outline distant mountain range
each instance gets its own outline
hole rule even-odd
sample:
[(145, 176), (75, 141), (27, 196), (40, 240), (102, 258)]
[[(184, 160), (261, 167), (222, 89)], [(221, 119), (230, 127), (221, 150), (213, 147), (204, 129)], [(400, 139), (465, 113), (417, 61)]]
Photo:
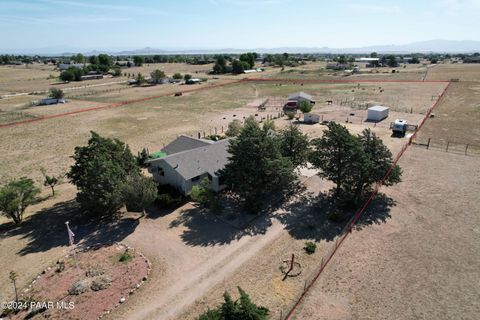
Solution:
[(374, 52), (383, 53), (401, 53), (405, 54), (412, 53), (467, 53), (480, 52), (480, 41), (464, 40), (430, 40), (428, 41), (416, 42), (400, 45), (380, 45), (355, 48), (304, 47), (288, 47), (266, 48), (248, 48), (242, 49), (234, 48), (212, 49), (182, 49), (178, 48), (160, 49), (146, 47), (141, 49), (127, 50), (116, 49), (104, 50), (87, 50), (79, 48), (65, 47), (60, 46), (43, 48), (29, 49), (0, 49), (0, 53), (9, 54), (48, 55), (56, 55), (69, 56), (80, 52), (86, 55), (97, 55), (101, 53), (105, 53), (113, 55), (139, 55), (168, 54), (205, 54), (228, 53), (240, 53), (248, 51), (252, 51), (260, 53), (281, 53), (285, 52), (292, 53), (348, 53), (357, 54)]

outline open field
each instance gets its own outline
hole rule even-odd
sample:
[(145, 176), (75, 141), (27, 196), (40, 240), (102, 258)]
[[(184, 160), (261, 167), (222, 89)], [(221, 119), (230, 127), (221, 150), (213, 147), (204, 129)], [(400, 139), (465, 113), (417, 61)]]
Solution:
[(415, 148), (411, 148), (400, 162), (405, 171), (404, 182), (385, 192), (397, 203), (391, 210), (390, 217), (385, 224), (372, 225), (354, 232), (345, 242), (319, 279), (294, 319), (477, 319), (479, 310), (480, 248), (480, 218), (478, 214), (479, 172), (480, 159)]
[(435, 142), (439, 144), (446, 145), (448, 141), (461, 144), (472, 144), (480, 147), (480, 128), (478, 124), (480, 120), (480, 65), (470, 65), (454, 64), (452, 65), (440, 65), (430, 71), (428, 78), (455, 78), (460, 79), (460, 82), (453, 82), (450, 87), (445, 98), (435, 112), (435, 118), (431, 119), (422, 131), (419, 138), (423, 141), (430, 138)]
[[(139, 249), (154, 263), (149, 281), (106, 319), (194, 319), (199, 313), (221, 301), (223, 292), (228, 289), (236, 298), (236, 286), (241, 285), (258, 304), (269, 307), (273, 320), (285, 315), (343, 228), (342, 224), (327, 220), (331, 210), (321, 196), (333, 185), (315, 175), (315, 170), (301, 170), (306, 190), (269, 214), (260, 216), (246, 230), (239, 230), (212, 213), (201, 210), (190, 203), (172, 211), (151, 208), (145, 218), (127, 212), (121, 220), (102, 223), (83, 219), (74, 200), (76, 189), (68, 183), (61, 184), (57, 197), (48, 198), (48, 189), (42, 192), (45, 200), (28, 208), (25, 224), (15, 228), (0, 216), (0, 270), (18, 269), (21, 288), (44, 268), (67, 252), (64, 221), (69, 220), (80, 243), (84, 245), (120, 241)], [(360, 224), (328, 266), (297, 315), (297, 319), (417, 318), (459, 318), (472, 319), (478, 309), (479, 256), (478, 201), (479, 157), (456, 155), (411, 146), (400, 163), (404, 171), (403, 182), (379, 195)], [(69, 168), (74, 147), (86, 143), (90, 130), (126, 141), (134, 153), (144, 147), (156, 151), (180, 134), (221, 133), (230, 121), (252, 115), (259, 119), (278, 115), (283, 101), (290, 92), (303, 91), (312, 94), (317, 102), (313, 111), (345, 125), (355, 134), (370, 127), (396, 155), (408, 138), (393, 138), (387, 124), (398, 117), (417, 125), (446, 83), (274, 83), (257, 81), (186, 93), (179, 97), (168, 96), (21, 125), (1, 128), (0, 181), (26, 175), (40, 183), (40, 167), (53, 174), (65, 173)], [(420, 133), (419, 140), (434, 134), (440, 138), (454, 134), (461, 140), (477, 141), (479, 135), (475, 108), (478, 90), (476, 81), (452, 83), (446, 96)], [(27, 108), (25, 96), (0, 100), (0, 110), (24, 112), (39, 117), (182, 91), (184, 86), (168, 85), (140, 88), (128, 88), (120, 83), (104, 87), (78, 89), (78, 94), (91, 90), (92, 94), (63, 105)], [(393, 107), (389, 118), (377, 124), (365, 122), (365, 106), (380, 104)], [(302, 266), (302, 275), (282, 281), (281, 265), (294, 252)], [(312, 138), (321, 136), (325, 126), (300, 124), (300, 128)], [(11, 297), (7, 272), (0, 274), (0, 297)], [(306, 240), (317, 241), (317, 253), (306, 255), (303, 249)], [(260, 112), (251, 102), (270, 98), (266, 111)], [(424, 70), (412, 68), (401, 73), (417, 80)], [(185, 87), (189, 89), (227, 81), (226, 77), (209, 80), (206, 84)], [(280, 129), (291, 122), (283, 118), (274, 121)], [(398, 79), (392, 74), (378, 74), (375, 78)], [(442, 72), (440, 64), (427, 72)], [(322, 63), (306, 67), (316, 71)], [(330, 106), (325, 100), (334, 100)]]
[[(443, 87), (443, 83), (423, 84), (363, 84), (359, 87), (354, 84), (326, 84), (322, 83), (308, 84), (243, 83), (208, 90), (188, 93), (180, 97), (170, 96), (53, 119), (48, 119), (33, 123), (0, 129), (3, 133), (2, 148), (7, 151), (0, 156), (0, 165), (7, 169), (2, 172), (0, 179), (23, 175), (39, 178), (39, 168), (43, 167), (55, 174), (64, 173), (71, 163), (70, 157), (75, 146), (84, 144), (91, 130), (96, 131), (103, 135), (119, 138), (127, 142), (135, 153), (145, 147), (155, 151), (179, 134), (196, 134), (201, 131), (211, 135), (215, 126), (219, 133), (235, 118), (240, 119), (252, 115), (258, 115), (258, 118), (277, 115), (281, 110), (281, 105), (261, 113), (254, 107), (246, 107), (251, 101), (261, 97), (272, 97), (284, 98), (290, 93), (301, 90), (311, 93), (319, 102), (313, 111), (322, 113), (322, 100), (337, 98), (338, 102), (380, 104), (391, 105), (393, 110), (423, 112), (431, 103), (431, 97), (438, 94)], [(156, 94), (161, 94), (171, 85), (142, 88), (134, 88), (114, 93), (105, 97), (101, 96), (97, 98), (101, 103), (94, 101), (72, 101), (64, 105), (57, 105), (45, 107), (33, 107), (21, 110), (34, 116), (51, 115), (128, 100), (143, 98)], [(343, 122), (349, 112), (346, 108), (333, 118)], [(362, 121), (365, 111), (356, 111), (358, 117), (349, 121)], [(132, 95), (121, 95), (126, 92), (132, 92)], [(22, 157), (22, 161), (15, 161), (18, 157)], [(379, 86), (385, 90), (380, 93)], [(176, 91), (177, 84), (171, 92)], [(330, 114), (327, 108), (325, 114)]]

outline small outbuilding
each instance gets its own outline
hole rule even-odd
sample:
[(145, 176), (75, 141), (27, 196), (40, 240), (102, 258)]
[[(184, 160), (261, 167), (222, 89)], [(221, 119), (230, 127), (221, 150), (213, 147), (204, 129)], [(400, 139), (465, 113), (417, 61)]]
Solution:
[(368, 109), (367, 120), (370, 121), (378, 122), (388, 117), (389, 111), (389, 107), (381, 106), (374, 106), (369, 108)]
[(312, 124), (319, 123), (320, 121), (320, 116), (319, 114), (309, 113), (305, 113), (304, 116), (304, 123)]

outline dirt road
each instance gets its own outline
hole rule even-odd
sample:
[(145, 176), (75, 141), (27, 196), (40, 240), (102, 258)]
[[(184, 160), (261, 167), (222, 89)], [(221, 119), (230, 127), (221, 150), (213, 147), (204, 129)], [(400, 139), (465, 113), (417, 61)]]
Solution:
[[(194, 249), (202, 250), (204, 255), (205, 250), (212, 250), (219, 251), (204, 260), (198, 261), (194, 251), (190, 257), (182, 254), (175, 262), (171, 259), (167, 259), (164, 263), (178, 263), (179, 258), (181, 266), (174, 270), (175, 278), (170, 285), (155, 283), (151, 285), (155, 286), (160, 285), (164, 290), (152, 290), (142, 296), (135, 304), (131, 304), (129, 309), (122, 310), (123, 315), (115, 314), (115, 318), (130, 319), (177, 319), (179, 314), (187, 307), (207, 293), (209, 289), (223, 281), (234, 273), (242, 264), (256, 255), (260, 250), (273, 241), (284, 232), (283, 225), (276, 220), (272, 220), (272, 224), (265, 233), (253, 236), (246, 235), (237, 240), (218, 246), (206, 248)], [(176, 244), (172, 241), (171, 234), (159, 230), (148, 243), (134, 236), (142, 233), (137, 231), (127, 242), (134, 244), (139, 241), (143, 241), (142, 250), (162, 252), (164, 256), (170, 252), (177, 252)], [(151, 281), (165, 281), (165, 277), (159, 277)], [(173, 248), (166, 248), (172, 244)]]

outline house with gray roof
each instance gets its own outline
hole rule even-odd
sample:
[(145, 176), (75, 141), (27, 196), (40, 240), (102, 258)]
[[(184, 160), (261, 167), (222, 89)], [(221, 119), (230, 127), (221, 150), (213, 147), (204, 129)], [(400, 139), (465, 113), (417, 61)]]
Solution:
[(194, 185), (199, 183), (206, 178), (210, 181), (211, 187), (215, 192), (221, 191), (224, 187), (220, 178), (219, 171), (224, 168), (228, 161), (229, 155), (228, 151), (229, 139), (221, 140), (216, 142), (192, 138), (194, 140), (190, 140), (185, 136), (180, 136), (179, 138), (161, 150), (166, 152), (167, 156), (149, 161), (149, 171), (157, 182), (161, 184), (165, 184), (173, 186), (185, 195), (189, 193)]
[(169, 155), (177, 153), (212, 144), (215, 141), (204, 139), (199, 139), (192, 137), (184, 135), (177, 136), (177, 138), (162, 149), (160, 150)]

